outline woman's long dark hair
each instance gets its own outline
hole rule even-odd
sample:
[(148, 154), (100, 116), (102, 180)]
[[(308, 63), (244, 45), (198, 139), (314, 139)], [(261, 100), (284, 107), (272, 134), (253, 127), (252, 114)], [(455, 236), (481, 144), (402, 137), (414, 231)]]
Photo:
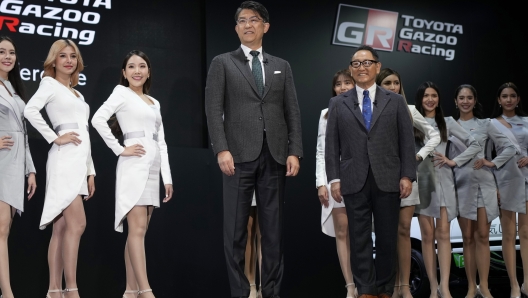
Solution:
[[(332, 83), (332, 95), (333, 97), (337, 96), (337, 94), (334, 89), (335, 86), (340, 76), (342, 75), (350, 79), (353, 83), (355, 86), (355, 81), (351, 75), (351, 73), (349, 69), (347, 68), (348, 69), (343, 69), (336, 72), (333, 78)], [(328, 110), (324, 117), (326, 120), (328, 117)]]
[[(471, 85), (467, 84), (462, 84), (464, 85), (461, 85), (456, 89), (454, 99), (455, 97), (455, 103), (461, 90), (465, 88), (470, 90), (472, 93), (475, 101), (475, 105), (473, 110), (473, 114), (476, 118), (480, 119), (484, 118), (483, 114), (483, 108), (479, 101), (478, 102), (477, 92), (475, 88)], [(457, 121), (460, 117), (460, 111), (457, 106), (456, 115), (455, 119), (456, 117)]]
[[(418, 88), (415, 98), (415, 107), (424, 117), (425, 115), (423, 107), (423, 99), (425, 92), (427, 88), (432, 88), (437, 92), (439, 101), (438, 105), (435, 110), (435, 120), (439, 130), (441, 139), (443, 142), (447, 142), (447, 132), (446, 123), (444, 118), (444, 114), (440, 104), (441, 98), (439, 89), (437, 85), (432, 82), (428, 81), (421, 84)], [(415, 138), (420, 141), (424, 140), (425, 136), (422, 132), (417, 130), (419, 132), (415, 134)]]
[[(504, 89), (509, 88), (513, 89), (519, 98), (521, 96), (518, 88), (514, 83), (510, 82), (501, 85), (498, 90), (496, 94), (496, 98), (493, 111), (491, 117), (492, 118), (496, 118), (502, 115), (502, 107), (499, 106), (498, 99), (499, 99), (501, 94)], [(518, 104), (515, 108), (515, 114), (519, 116), (527, 116), (523, 109), (521, 100), (519, 100)]]
[(8, 41), (12, 44), (15, 50), (16, 60), (13, 68), (8, 74), (8, 81), (10, 82), (18, 96), (25, 102), (27, 103), (27, 99), (25, 91), (25, 88), (20, 75), (20, 71), (19, 54), (16, 46), (14, 42), (10, 37), (6, 36), (0, 36), (0, 42), (4, 41)]
[[(145, 82), (143, 86), (143, 93), (148, 95), (151, 85), (151, 81), (150, 77), (152, 76), (151, 65), (150, 61), (148, 57), (144, 52), (137, 50), (133, 50), (127, 54), (124, 59), (122, 65), (122, 71), (126, 71), (126, 66), (130, 58), (135, 55), (145, 60), (149, 71), (149, 76)], [(110, 118), (111, 123), (110, 126), (112, 132), (114, 136), (119, 137), (123, 135), (119, 124), (115, 115)], [(119, 84), (126, 87), (129, 87), (129, 83), (128, 81), (121, 72)]]

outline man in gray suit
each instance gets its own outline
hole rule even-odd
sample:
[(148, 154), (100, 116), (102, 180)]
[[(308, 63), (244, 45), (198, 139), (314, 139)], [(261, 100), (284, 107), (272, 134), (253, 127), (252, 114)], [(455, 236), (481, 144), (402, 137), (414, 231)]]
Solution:
[[(369, 46), (360, 46), (352, 57), (350, 65), (350, 70), (356, 82), (356, 88), (330, 99), (326, 136), (326, 175), (331, 184), (332, 197), (339, 203), (344, 198), (349, 224), (352, 269), (360, 297), (390, 297), (393, 291), (396, 263), (396, 247), (400, 200), (409, 196), (416, 176), (416, 167), (413, 128), (409, 110), (402, 96), (376, 86), (375, 82), (381, 66), (377, 52)], [(376, 263), (372, 257), (373, 253), (371, 233), (372, 215), (376, 229)]]
[(244, 256), (247, 238), (247, 226), (253, 193), (255, 190), (262, 243), (261, 289), (263, 297), (279, 297), (283, 269), (282, 254), (282, 217), (285, 177), (297, 175), (302, 151), (300, 115), (291, 68), (288, 62), (263, 52), (262, 47), (263, 36), (269, 29), (269, 16), (265, 7), (255, 1), (246, 1), (241, 4), (235, 15), (236, 24), (235, 29), (242, 44), (237, 50), (217, 56), (211, 62), (206, 84), (205, 100), (206, 112), (212, 148), (223, 173), (224, 227), (224, 248), (232, 297), (249, 297), (250, 285), (244, 273)]

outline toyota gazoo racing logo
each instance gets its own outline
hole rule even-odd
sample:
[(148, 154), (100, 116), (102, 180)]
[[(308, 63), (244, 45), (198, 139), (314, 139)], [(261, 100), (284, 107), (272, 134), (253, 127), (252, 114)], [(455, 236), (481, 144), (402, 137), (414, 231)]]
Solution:
[(363, 44), (371, 46), (377, 50), (394, 51), (395, 37), (399, 37), (396, 51), (442, 57), (449, 62), (455, 58), (455, 50), (452, 48), (458, 44), (458, 36), (463, 35), (463, 25), (433, 20), (429, 20), (408, 15), (401, 15), (402, 25), (398, 33), (397, 28), (399, 16), (397, 12), (386, 11), (343, 4), (340, 3), (333, 38), (333, 44), (338, 45), (357, 47)]
[(376, 50), (393, 51), (395, 39), (395, 35), (399, 13), (395, 12), (373, 9), (343, 4), (339, 4), (336, 26), (334, 31), (333, 44), (356, 47), (365, 44), (371, 46)]
[[(101, 18), (99, 13), (92, 11), (86, 11), (84, 8), (100, 8), (111, 9), (111, 0), (40, 0), (39, 3), (46, 3), (42, 5), (32, 4), (27, 4), (22, 0), (2, 0), (0, 6), (0, 31), (7, 30), (14, 33), (33, 34), (58, 38), (68, 38), (74, 40), (78, 40), (79, 45), (89, 45), (93, 43), (95, 36), (95, 30), (81, 30), (73, 26), (80, 23), (84, 28), (87, 25), (95, 25), (99, 23)], [(54, 2), (63, 4), (76, 5), (75, 8), (83, 7), (83, 10), (73, 9), (68, 9), (53, 6)]]

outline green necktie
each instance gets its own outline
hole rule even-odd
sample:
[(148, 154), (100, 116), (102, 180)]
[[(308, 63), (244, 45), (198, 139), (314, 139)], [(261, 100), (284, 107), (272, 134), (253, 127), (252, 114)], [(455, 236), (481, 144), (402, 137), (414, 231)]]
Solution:
[(259, 91), (261, 96), (263, 95), (264, 91), (263, 75), (262, 68), (260, 61), (258, 58), (259, 52), (257, 51), (250, 51), (250, 53), (253, 57), (252, 62), (252, 71), (258, 91)]

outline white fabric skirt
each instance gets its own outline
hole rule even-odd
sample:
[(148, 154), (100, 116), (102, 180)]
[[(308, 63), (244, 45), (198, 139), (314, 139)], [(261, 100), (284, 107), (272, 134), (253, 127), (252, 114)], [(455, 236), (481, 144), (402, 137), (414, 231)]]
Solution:
[(160, 198), (159, 194), (160, 184), (160, 174), (161, 160), (159, 152), (158, 152), (149, 170), (149, 174), (147, 182), (144, 190), (141, 196), (135, 205), (138, 206), (151, 206), (160, 207)]

